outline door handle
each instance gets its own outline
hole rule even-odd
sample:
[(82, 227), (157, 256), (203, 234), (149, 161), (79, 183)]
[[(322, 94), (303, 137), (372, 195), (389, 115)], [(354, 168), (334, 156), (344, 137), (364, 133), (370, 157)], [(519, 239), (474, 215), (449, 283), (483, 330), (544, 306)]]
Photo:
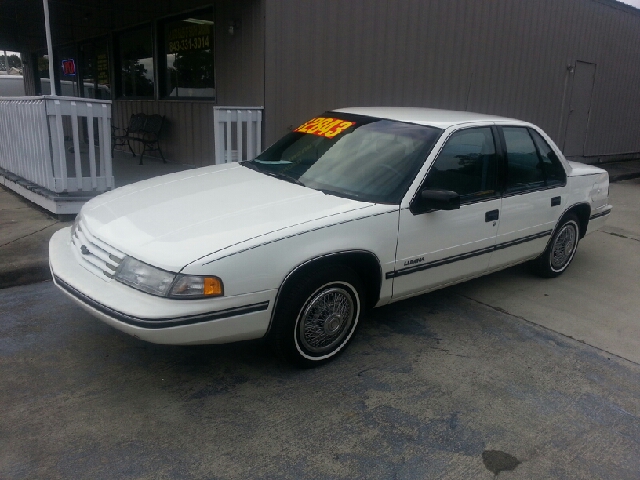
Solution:
[(561, 198), (562, 197), (559, 196), (551, 198), (551, 206), (557, 206), (561, 204)]
[(499, 216), (499, 210), (496, 209), (496, 210), (489, 211), (485, 213), (485, 222), (495, 221), (498, 220)]

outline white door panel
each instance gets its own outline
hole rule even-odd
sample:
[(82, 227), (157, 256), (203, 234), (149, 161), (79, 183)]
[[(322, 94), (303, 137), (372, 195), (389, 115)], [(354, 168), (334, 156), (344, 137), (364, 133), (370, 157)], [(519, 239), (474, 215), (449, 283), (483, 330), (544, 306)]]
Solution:
[[(491, 259), (490, 268), (495, 268), (539, 255), (544, 250), (559, 216), (563, 210), (562, 204), (566, 201), (562, 195), (562, 188), (556, 188), (504, 197), (502, 201), (501, 216), (496, 243), (496, 250)], [(552, 198), (560, 198), (561, 204), (551, 206)]]
[(398, 249), (395, 272), (389, 272), (395, 277), (392, 297), (396, 298), (408, 295), (480, 273), (488, 268), (499, 224), (497, 220), (485, 221), (486, 213), (500, 209), (500, 199), (464, 205), (458, 210), (437, 211), (415, 215), (408, 209), (402, 209), (400, 216)]

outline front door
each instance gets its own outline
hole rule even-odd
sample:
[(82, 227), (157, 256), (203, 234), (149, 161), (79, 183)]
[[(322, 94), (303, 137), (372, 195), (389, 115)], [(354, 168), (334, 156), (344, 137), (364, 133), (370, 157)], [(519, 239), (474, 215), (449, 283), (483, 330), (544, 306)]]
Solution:
[(430, 211), (414, 215), (409, 208), (401, 209), (395, 271), (390, 276), (394, 276), (393, 299), (412, 295), (467, 277), (477, 275), (487, 269), (498, 229), (500, 213), (500, 194), (498, 187), (498, 174), (499, 162), (492, 127), (462, 129), (453, 133), (434, 162), (421, 189), (454, 191), (460, 195), (461, 205), (459, 209)]

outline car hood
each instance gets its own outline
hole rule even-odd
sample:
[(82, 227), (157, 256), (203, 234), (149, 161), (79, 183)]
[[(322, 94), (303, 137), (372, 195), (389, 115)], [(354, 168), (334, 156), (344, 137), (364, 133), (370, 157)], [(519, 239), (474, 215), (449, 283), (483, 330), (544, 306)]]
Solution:
[(226, 164), (191, 170), (155, 178), (120, 188), (97, 197), (86, 204), (82, 211), (83, 222), (94, 236), (124, 253), (152, 265), (171, 271), (177, 271), (192, 262), (209, 254), (223, 250), (232, 251), (237, 245), (245, 248), (253, 242), (264, 242), (275, 236), (281, 237), (303, 225), (306, 230), (337, 216), (369, 207), (373, 204), (337, 197), (262, 174), (236, 164)]

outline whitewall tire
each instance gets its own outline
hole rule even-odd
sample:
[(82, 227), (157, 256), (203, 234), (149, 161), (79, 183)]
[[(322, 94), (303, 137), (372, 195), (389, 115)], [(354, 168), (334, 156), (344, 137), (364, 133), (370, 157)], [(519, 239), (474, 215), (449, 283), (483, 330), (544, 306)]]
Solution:
[(298, 366), (307, 368), (316, 366), (331, 360), (345, 349), (353, 337), (359, 322), (364, 303), (364, 290), (357, 274), (347, 266), (331, 264), (321, 266), (316, 270), (309, 270), (290, 279), (284, 288), (277, 305), (273, 324), (269, 339), (276, 353), (282, 358)]

